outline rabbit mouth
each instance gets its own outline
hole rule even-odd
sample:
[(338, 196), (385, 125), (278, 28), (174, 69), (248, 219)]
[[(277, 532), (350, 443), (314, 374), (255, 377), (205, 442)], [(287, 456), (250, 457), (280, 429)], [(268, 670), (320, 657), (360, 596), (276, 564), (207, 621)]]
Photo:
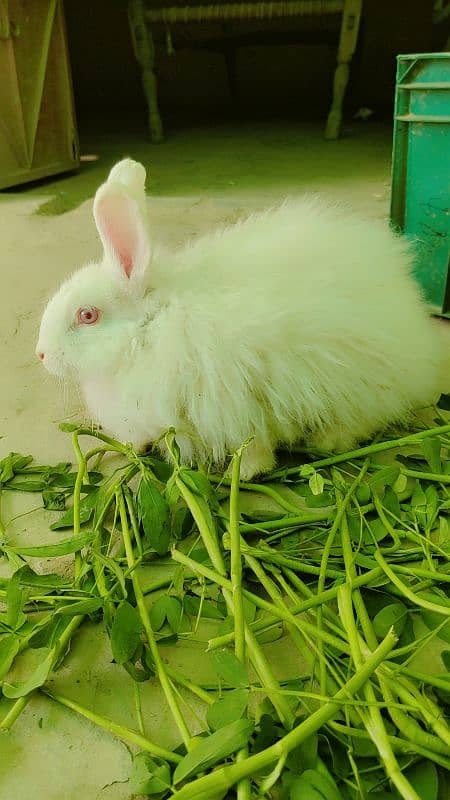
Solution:
[(59, 378), (64, 378), (69, 376), (70, 370), (63, 362), (63, 360), (54, 355), (55, 354), (45, 353), (41, 359), (42, 364), (47, 371), (52, 375)]

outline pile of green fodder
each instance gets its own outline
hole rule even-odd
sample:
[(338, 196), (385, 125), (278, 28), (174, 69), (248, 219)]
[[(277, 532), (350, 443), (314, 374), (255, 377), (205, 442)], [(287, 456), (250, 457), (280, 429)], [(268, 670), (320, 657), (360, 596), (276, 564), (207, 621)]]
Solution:
[[(93, 432), (73, 425), (60, 426), (71, 434), (77, 465), (39, 466), (30, 457), (12, 453), (0, 462), (0, 486), (4, 499), (8, 492), (37, 492), (53, 521), (36, 547), (11, 540), (4, 510), (0, 514), (1, 558), (9, 576), (0, 580), (0, 682), (0, 728), (9, 730), (35, 693), (42, 693), (132, 746), (133, 758), (129, 784), (131, 794), (186, 800), (271, 797), (286, 800), (352, 800), (356, 798), (426, 800), (449, 797), (450, 729), (446, 719), (450, 694), (450, 609), (449, 594), (450, 425), (438, 418), (435, 427), (371, 445), (343, 455), (314, 459), (304, 453), (301, 465), (281, 468), (257, 483), (240, 483), (240, 451), (234, 454), (227, 478), (182, 466), (173, 431), (166, 436), (173, 463), (166, 464), (153, 454), (143, 455), (99, 432), (94, 448), (83, 452), (79, 440)], [(84, 623), (97, 623), (110, 643), (110, 654), (125, 681), (134, 681), (135, 728), (127, 728), (77, 702), (70, 684), (66, 695), (52, 688), (54, 672), (71, 658)], [(172, 750), (146, 734), (148, 723), (142, 711), (141, 694), (159, 688), (172, 715), (175, 746)], [(187, 669), (174, 666), (173, 652), (194, 643)], [(60, 575), (57, 558), (73, 554), (73, 572)], [(419, 669), (424, 653), (432, 654), (433, 669)], [(161, 563), (168, 567), (164, 578), (151, 579)], [(208, 666), (210, 680), (201, 680), (201, 663)], [(33, 650), (32, 668), (23, 670), (29, 651)]]

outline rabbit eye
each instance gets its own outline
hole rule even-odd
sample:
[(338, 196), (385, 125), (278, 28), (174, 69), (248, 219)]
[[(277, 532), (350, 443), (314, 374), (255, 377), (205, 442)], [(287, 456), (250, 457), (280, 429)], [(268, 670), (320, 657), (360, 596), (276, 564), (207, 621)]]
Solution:
[(90, 306), (86, 306), (78, 309), (76, 316), (77, 322), (78, 324), (87, 325), (95, 324), (98, 320), (100, 316), (100, 311), (96, 307)]

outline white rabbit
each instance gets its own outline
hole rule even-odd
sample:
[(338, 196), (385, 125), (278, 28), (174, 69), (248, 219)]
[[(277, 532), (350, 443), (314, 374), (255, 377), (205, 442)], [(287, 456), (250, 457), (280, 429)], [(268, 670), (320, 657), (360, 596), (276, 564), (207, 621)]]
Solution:
[(169, 427), (175, 427), (183, 461), (211, 458), (218, 465), (250, 436), (255, 437), (243, 456), (242, 473), (245, 479), (273, 468), (275, 446), (302, 440), (320, 451), (344, 450), (392, 422), (405, 422), (413, 409), (428, 405), (439, 397), (439, 376), (443, 358), (442, 342), (410, 273), (413, 258), (406, 243), (383, 224), (365, 221), (347, 211), (308, 197), (256, 215), (229, 228), (208, 235), (172, 253), (155, 247), (148, 230), (145, 207), (145, 169), (129, 159), (119, 162), (96, 194), (93, 214), (104, 248), (102, 263), (89, 263), (67, 280), (49, 302), (42, 319), (37, 351), (50, 373), (77, 379), (92, 417), (115, 436), (140, 448), (159, 439)]

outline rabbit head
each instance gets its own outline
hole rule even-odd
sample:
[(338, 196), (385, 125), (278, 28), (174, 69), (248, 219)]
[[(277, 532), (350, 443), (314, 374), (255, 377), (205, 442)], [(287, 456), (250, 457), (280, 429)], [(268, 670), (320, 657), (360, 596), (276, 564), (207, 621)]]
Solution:
[(145, 170), (141, 164), (125, 158), (112, 169), (107, 180), (96, 193), (93, 210), (95, 223), (103, 245), (103, 257), (100, 263), (90, 263), (73, 274), (49, 301), (42, 318), (36, 352), (49, 372), (61, 377), (75, 377), (79, 380), (94, 372), (117, 373), (135, 335), (149, 313), (149, 302), (143, 307), (142, 298), (148, 291), (147, 269), (151, 258), (150, 242), (145, 210)]

